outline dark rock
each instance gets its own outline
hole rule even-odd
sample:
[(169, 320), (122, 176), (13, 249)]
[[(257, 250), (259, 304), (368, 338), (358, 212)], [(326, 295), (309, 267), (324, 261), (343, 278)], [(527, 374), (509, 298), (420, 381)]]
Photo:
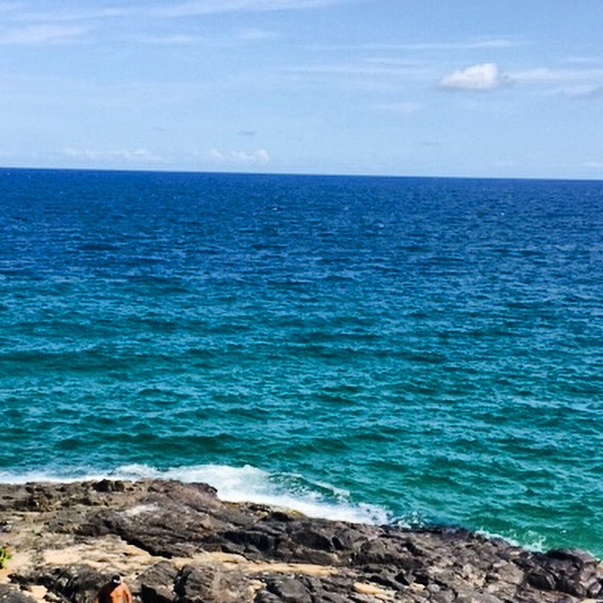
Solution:
[(254, 603), (282, 603), (282, 600), (276, 595), (266, 590), (262, 590), (257, 593), (255, 600), (254, 598)]
[(185, 567), (175, 584), (175, 591), (181, 603), (244, 603), (253, 601), (253, 595), (248, 578), (242, 572), (235, 570), (224, 572), (219, 567), (207, 566), (201, 568), (193, 566)]
[(293, 559), (297, 562), (326, 566), (339, 564), (339, 558), (335, 554), (309, 548), (300, 547), (295, 549)]
[(312, 597), (306, 586), (299, 579), (288, 577), (278, 577), (270, 580), (267, 585), (266, 589), (271, 593), (277, 596), (279, 601), (286, 603), (312, 603)]
[(379, 539), (372, 539), (363, 543), (359, 548), (358, 552), (354, 555), (353, 560), (356, 565), (385, 564), (390, 564), (394, 566), (405, 566), (408, 555), (404, 555), (395, 542)]
[(35, 603), (35, 600), (31, 597), (17, 588), (15, 587), (3, 584), (0, 584), (0, 603)]
[(328, 552), (334, 551), (335, 549), (332, 539), (332, 535), (326, 530), (317, 529), (310, 524), (304, 523), (294, 532), (291, 535), (293, 542), (304, 547), (315, 549)]
[(93, 489), (97, 491), (102, 493), (113, 492), (121, 492), (125, 491), (125, 483), (120, 480), (113, 480), (103, 479), (93, 485)]
[(546, 553), (534, 555), (532, 560), (535, 566), (528, 574), (527, 580), (530, 585), (541, 590), (557, 591), (579, 597), (597, 597), (603, 590), (603, 577), (600, 573), (597, 560), (591, 555), (583, 551), (569, 550), (552, 550)]
[(139, 578), (140, 588), (140, 595), (143, 603), (173, 603), (176, 597), (174, 588), (179, 572), (177, 568), (167, 561), (163, 561), (156, 564), (143, 573)]
[(107, 577), (87, 565), (71, 565), (58, 567), (46, 572), (40, 572), (37, 578), (37, 583), (43, 585), (50, 591), (58, 595), (62, 598), (73, 603), (88, 603), (94, 600), (99, 589), (106, 582)]
[(545, 569), (540, 568), (540, 569), (534, 571), (527, 576), (527, 580), (530, 585), (540, 590), (551, 591), (555, 590), (557, 583), (556, 577)]
[(235, 550), (242, 553), (256, 552), (261, 552), (273, 557), (276, 546), (276, 542), (274, 537), (261, 531), (253, 530), (231, 530), (224, 533), (222, 537), (236, 545), (242, 545), (235, 549), (231, 548), (230, 550)]

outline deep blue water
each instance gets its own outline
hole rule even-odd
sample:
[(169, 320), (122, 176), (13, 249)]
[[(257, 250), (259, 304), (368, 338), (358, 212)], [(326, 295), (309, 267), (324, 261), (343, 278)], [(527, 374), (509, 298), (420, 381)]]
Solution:
[(0, 480), (157, 475), (211, 481), (225, 498), (265, 500), (297, 506), (312, 514), (404, 523), (437, 522), (485, 530), (531, 546), (581, 546), (603, 556), (603, 526), (597, 517), (603, 498), (603, 182), (583, 182), (0, 170)]

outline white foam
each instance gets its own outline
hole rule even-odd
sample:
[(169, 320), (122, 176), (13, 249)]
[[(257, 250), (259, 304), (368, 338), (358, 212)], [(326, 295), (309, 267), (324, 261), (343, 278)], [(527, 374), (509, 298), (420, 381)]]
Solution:
[(100, 480), (109, 476), (102, 473), (79, 471), (81, 472), (64, 472), (58, 471), (55, 473), (51, 473), (35, 471), (30, 471), (22, 473), (18, 473), (9, 471), (0, 471), (0, 483), (9, 484), (24, 484), (32, 482), (47, 483), (68, 483), (87, 480)]
[(500, 539), (513, 546), (519, 547), (534, 552), (543, 552), (549, 548), (544, 536), (529, 529), (522, 537), (518, 537), (515, 530), (508, 534), (501, 534), (492, 532), (484, 529), (480, 529), (475, 532), (489, 539)]
[(292, 509), (300, 512), (307, 516), (358, 523), (384, 524), (389, 522), (390, 518), (386, 510), (378, 506), (365, 504), (356, 504), (350, 501), (348, 493), (322, 482), (313, 483), (293, 474), (276, 476), (253, 466), (234, 467), (222, 465), (207, 464), (202, 465), (178, 467), (161, 470), (145, 465), (127, 465), (103, 474), (96, 471), (77, 470), (70, 473), (58, 472), (52, 475), (33, 472), (22, 474), (0, 472), (0, 482), (20, 484), (28, 482), (70, 482), (86, 480), (97, 480), (105, 478), (134, 480), (147, 478), (172, 479), (187, 483), (198, 482), (207, 483), (217, 489), (219, 497), (224, 501), (237, 502), (253, 502)]
[(120, 467), (115, 473), (124, 478), (134, 479), (139, 478), (161, 478), (178, 480), (186, 483), (197, 482), (208, 483), (217, 489), (219, 497), (223, 500), (233, 502), (252, 502), (294, 509), (308, 516), (359, 523), (388, 523), (388, 515), (385, 510), (377, 506), (362, 504), (354, 504), (346, 500), (348, 494), (343, 491), (322, 483), (315, 484), (317, 490), (323, 491), (329, 489), (334, 496), (327, 498), (310, 487), (290, 489), (281, 483), (275, 483), (274, 476), (267, 472), (251, 466), (236, 467), (209, 464), (205, 465), (178, 467), (161, 471), (147, 466), (135, 465)]

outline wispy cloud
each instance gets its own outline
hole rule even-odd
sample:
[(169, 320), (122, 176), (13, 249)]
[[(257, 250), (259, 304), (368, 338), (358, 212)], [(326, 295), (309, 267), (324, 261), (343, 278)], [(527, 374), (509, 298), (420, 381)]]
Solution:
[(139, 35), (129, 36), (124, 38), (132, 42), (144, 44), (163, 46), (188, 46), (208, 41), (206, 39), (195, 35), (174, 33), (169, 34), (145, 35)]
[(18, 10), (22, 8), (22, 4), (17, 2), (0, 2), (0, 13), (5, 13), (12, 12)]
[(528, 45), (526, 41), (513, 38), (495, 37), (482, 37), (465, 40), (444, 42), (417, 43), (405, 45), (408, 50), (471, 50), (494, 49), (502, 49), (515, 48)]
[(50, 12), (37, 12), (29, 11), (21, 12), (16, 16), (19, 21), (40, 22), (49, 23), (64, 22), (93, 21), (127, 16), (133, 13), (132, 9), (114, 7), (116, 8), (94, 9), (86, 9), (86, 8), (66, 10), (57, 10)]
[(273, 31), (260, 29), (256, 28), (248, 28), (241, 30), (238, 34), (238, 38), (243, 41), (247, 41), (251, 42), (260, 41), (270, 40), (278, 38), (278, 34)]
[(586, 56), (569, 56), (564, 59), (564, 62), (568, 64), (581, 65), (600, 65), (602, 61), (600, 57)]
[(334, 44), (328, 45), (316, 44), (311, 46), (310, 49), (321, 51), (408, 51), (439, 51), (497, 49), (515, 48), (527, 45), (528, 42), (514, 38), (496, 37), (480, 37), (465, 40), (449, 41), (440, 41), (409, 43), (394, 43), (370, 42), (355, 44)]
[(136, 43), (165, 46), (177, 46), (201, 44), (207, 47), (218, 48), (236, 48), (245, 45), (267, 41), (277, 38), (279, 34), (269, 31), (254, 29), (242, 29), (226, 36), (205, 36), (183, 32), (181, 33), (176, 31), (170, 32), (139, 34), (133, 33), (124, 35), (121, 39)]
[(502, 85), (505, 80), (500, 74), (498, 66), (494, 63), (484, 63), (475, 65), (462, 69), (458, 70), (442, 78), (439, 82), (439, 86), (444, 89), (451, 90), (461, 90), (484, 91), (494, 90)]
[(341, 3), (350, 0), (192, 0), (185, 2), (178, 2), (150, 8), (148, 14), (158, 17), (184, 17), (232, 12), (261, 12), (316, 8)]
[(209, 160), (215, 163), (249, 165), (264, 165), (270, 163), (270, 156), (267, 150), (263, 149), (259, 149), (251, 151), (239, 150), (232, 150), (224, 152), (214, 148), (208, 152), (207, 157)]
[(0, 31), (0, 44), (7, 45), (31, 45), (62, 44), (71, 43), (83, 39), (83, 36), (90, 31), (89, 27), (59, 25), (41, 25), (43, 24), (17, 28)]
[(597, 79), (603, 78), (603, 69), (553, 69), (546, 67), (537, 68), (519, 71), (509, 73), (509, 78), (516, 82), (529, 83), (574, 83), (591, 81)]
[(415, 63), (406, 63), (402, 62), (398, 63), (389, 61), (385, 62), (369, 61), (352, 62), (337, 64), (326, 64), (303, 65), (283, 69), (286, 73), (301, 75), (308, 75), (331, 76), (335, 75), (364, 77), (372, 76), (401, 77), (415, 79), (427, 79), (433, 76), (432, 70), (424, 67)]
[(73, 159), (95, 162), (112, 162), (132, 164), (133, 163), (144, 164), (153, 163), (151, 164), (163, 163), (163, 159), (159, 156), (143, 148), (131, 150), (124, 149), (103, 151), (85, 149), (65, 148), (62, 153), (65, 157)]
[(569, 87), (563, 88), (558, 92), (572, 99), (583, 100), (595, 99), (603, 96), (603, 85), (578, 85)]

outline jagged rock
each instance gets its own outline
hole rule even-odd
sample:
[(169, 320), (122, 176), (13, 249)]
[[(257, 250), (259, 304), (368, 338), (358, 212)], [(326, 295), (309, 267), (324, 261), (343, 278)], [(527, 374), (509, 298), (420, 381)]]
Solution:
[(140, 594), (142, 603), (171, 603), (175, 600), (176, 596), (174, 588), (179, 572), (177, 568), (171, 563), (167, 561), (161, 561), (147, 570), (139, 577), (140, 589)]
[(189, 566), (184, 569), (176, 584), (175, 590), (181, 603), (250, 603), (253, 599), (253, 592), (250, 586), (249, 580), (242, 572), (235, 570), (226, 572), (215, 566), (207, 566), (201, 567)]
[(312, 603), (312, 596), (304, 584), (298, 579), (290, 577), (276, 577), (269, 580), (267, 584), (266, 589), (277, 597), (282, 603)]
[(40, 582), (45, 585), (52, 591), (61, 595), (65, 599), (73, 603), (89, 603), (93, 601), (99, 589), (107, 580), (107, 576), (100, 573), (89, 566), (84, 564), (57, 567), (51, 574), (42, 574)]
[(25, 593), (16, 588), (4, 584), (0, 584), (0, 603), (35, 603), (34, 599)]
[(586, 552), (573, 550), (553, 550), (544, 554), (534, 555), (533, 560), (535, 567), (528, 573), (527, 580), (533, 586), (542, 590), (557, 591), (583, 598), (587, 597), (592, 598), (599, 596), (603, 590), (603, 578), (600, 573), (598, 560)]
[(498, 539), (491, 539), (463, 530), (440, 528), (411, 530), (389, 526), (370, 526), (306, 518), (295, 512), (254, 504), (222, 503), (211, 486), (160, 480), (122, 481), (103, 480), (70, 484), (28, 484), (20, 486), (0, 485), (0, 526), (10, 552), (15, 553), (0, 577), (0, 603), (89, 603), (110, 574), (118, 571), (130, 586), (136, 603), (373, 603), (377, 601), (420, 603), (571, 603), (603, 596), (603, 574), (598, 560), (583, 551), (528, 552)]

